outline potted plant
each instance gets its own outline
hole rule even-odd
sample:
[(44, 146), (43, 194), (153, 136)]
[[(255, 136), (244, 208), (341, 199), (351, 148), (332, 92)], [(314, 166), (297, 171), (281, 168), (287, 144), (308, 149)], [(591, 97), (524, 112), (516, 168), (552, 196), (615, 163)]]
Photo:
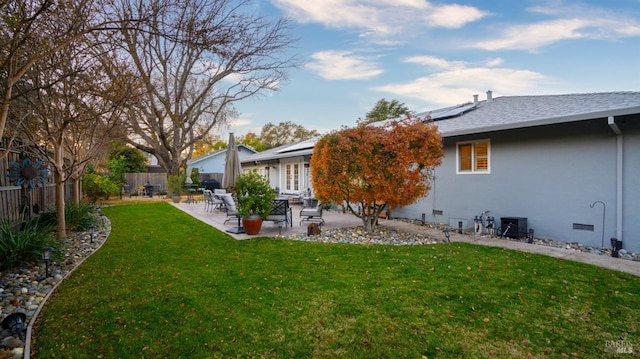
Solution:
[(181, 199), (181, 196), (182, 182), (180, 177), (176, 175), (169, 175), (168, 178), (168, 183), (169, 191), (172, 195), (172, 199), (174, 203), (179, 203)]
[(258, 234), (261, 228), (262, 221), (271, 211), (276, 194), (275, 190), (271, 188), (268, 180), (256, 171), (251, 171), (240, 175), (235, 183), (235, 191), (238, 201), (237, 210), (238, 214), (243, 220), (243, 226), (247, 234)]

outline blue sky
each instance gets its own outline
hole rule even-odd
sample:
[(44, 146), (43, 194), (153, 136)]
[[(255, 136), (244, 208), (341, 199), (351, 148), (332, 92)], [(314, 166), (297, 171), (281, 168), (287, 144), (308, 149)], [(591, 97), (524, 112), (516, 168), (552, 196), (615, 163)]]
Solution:
[(470, 0), (448, 1), (404, 0), (258, 0), (259, 12), (270, 17), (289, 17), (293, 23), (293, 36), (300, 38), (294, 54), (305, 62), (302, 68), (290, 71), (288, 81), (276, 92), (235, 104), (240, 116), (228, 129), (240, 135), (250, 131), (259, 134), (263, 124), (291, 121), (322, 133), (356, 124), (382, 98), (404, 102), (412, 111), (421, 112), (472, 101), (475, 93), (482, 100), (491, 89), (494, 97), (506, 96), (619, 91), (640, 91), (640, 0), (609, 0), (585, 1), (563, 0)]

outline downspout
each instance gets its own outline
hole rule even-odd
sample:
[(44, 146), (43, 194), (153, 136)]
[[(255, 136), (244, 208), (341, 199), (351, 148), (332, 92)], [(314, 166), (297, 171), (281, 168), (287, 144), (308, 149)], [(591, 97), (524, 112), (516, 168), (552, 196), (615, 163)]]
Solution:
[(608, 124), (611, 129), (616, 135), (616, 238), (620, 241), (622, 241), (623, 218), (623, 136), (622, 132), (616, 123), (613, 116), (608, 116)]

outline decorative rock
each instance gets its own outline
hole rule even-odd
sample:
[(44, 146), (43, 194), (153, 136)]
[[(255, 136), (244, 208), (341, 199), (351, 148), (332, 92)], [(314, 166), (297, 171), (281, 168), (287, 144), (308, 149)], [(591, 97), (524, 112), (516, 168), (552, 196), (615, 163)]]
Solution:
[[(546, 238), (534, 238), (533, 245), (541, 245), (567, 249), (590, 253), (598, 255), (604, 255), (611, 256), (611, 249), (599, 248), (587, 246), (582, 243), (574, 242), (564, 242)], [(629, 253), (624, 249), (619, 250), (620, 257), (618, 258), (635, 261), (640, 261), (640, 253)], [(442, 230), (449, 227), (445, 225), (434, 223), (427, 223), (426, 226)], [(396, 219), (417, 225), (422, 226), (421, 220), (403, 219)], [(506, 240), (510, 240), (524, 242), (528, 242), (528, 238), (516, 239), (506, 238)], [(469, 235), (473, 233), (465, 233)]]
[(294, 233), (286, 236), (286, 238), (303, 241), (313, 241), (327, 243), (361, 244), (366, 245), (384, 244), (389, 245), (417, 245), (434, 244), (438, 243), (438, 239), (431, 238), (424, 234), (407, 233), (388, 228), (381, 228), (377, 229), (371, 235), (359, 227), (352, 227), (350, 228), (335, 228), (323, 230), (321, 234), (309, 236), (305, 233)]
[(8, 337), (3, 339), (2, 344), (5, 347), (11, 350), (15, 348), (20, 347), (24, 344), (23, 343), (20, 339), (13, 337)]
[[(54, 284), (59, 282), (85, 258), (96, 250), (104, 240), (91, 243), (79, 241), (77, 237), (84, 234), (68, 232), (69, 237), (63, 240), (63, 246), (68, 252), (65, 260), (61, 262), (50, 262), (49, 267), (51, 277), (44, 279), (44, 266), (31, 265), (10, 272), (4, 271), (0, 273), (0, 320), (13, 313), (19, 312), (27, 314), (26, 323), (29, 323), (46, 296), (52, 289)], [(0, 330), (0, 359), (11, 358), (22, 358), (24, 354), (24, 344), (18, 339), (14, 337), (9, 329)], [(99, 232), (97, 236), (106, 238), (110, 229), (110, 223), (106, 217), (101, 216), (97, 219), (104, 223), (100, 226), (105, 232)]]

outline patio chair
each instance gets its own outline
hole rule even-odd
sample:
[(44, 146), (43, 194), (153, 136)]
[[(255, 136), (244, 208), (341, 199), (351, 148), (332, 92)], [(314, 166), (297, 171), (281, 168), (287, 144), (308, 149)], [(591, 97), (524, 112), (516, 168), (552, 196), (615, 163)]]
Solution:
[(273, 207), (270, 213), (266, 218), (265, 221), (271, 221), (275, 223), (284, 223), (284, 227), (291, 226), (292, 228), (292, 210), (289, 204), (288, 199), (277, 199), (273, 201)]
[(234, 199), (232, 195), (230, 194), (218, 194), (220, 195), (216, 195), (223, 201), (224, 208), (227, 215), (227, 218), (224, 223), (225, 224), (231, 220), (239, 220), (240, 217), (238, 216), (236, 204)]
[(225, 194), (226, 194), (226, 190), (222, 189), (216, 189), (213, 191), (212, 198), (213, 208), (216, 209), (222, 210), (224, 206), (224, 202), (220, 195)]
[(306, 200), (304, 203), (302, 208), (300, 212), (300, 226), (305, 221), (313, 222), (317, 222), (322, 226), (325, 222), (322, 217), (323, 211), (323, 207), (322, 203), (314, 199), (315, 200)]
[(205, 206), (204, 208), (207, 213), (217, 207), (217, 205), (214, 201), (214, 195), (212, 191), (207, 189), (206, 188), (203, 192)]

